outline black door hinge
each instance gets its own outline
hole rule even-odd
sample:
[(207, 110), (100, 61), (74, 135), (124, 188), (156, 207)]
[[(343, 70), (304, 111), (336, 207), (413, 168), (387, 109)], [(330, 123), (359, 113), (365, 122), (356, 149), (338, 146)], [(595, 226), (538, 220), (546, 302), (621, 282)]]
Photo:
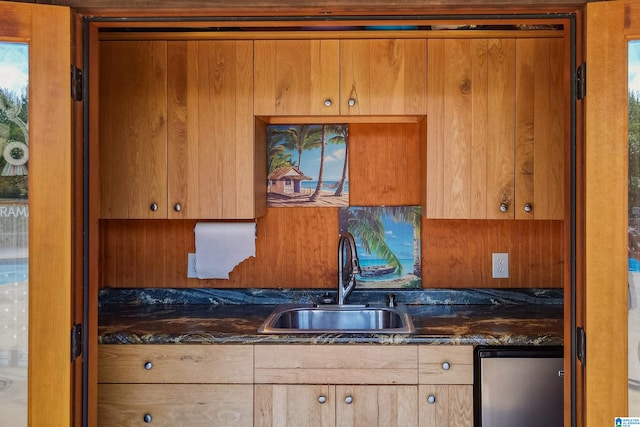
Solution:
[(586, 95), (586, 63), (583, 63), (577, 67), (576, 72), (576, 100), (582, 100)]
[(82, 353), (83, 344), (82, 341), (82, 324), (74, 324), (71, 330), (71, 361), (73, 361), (79, 357)]
[(584, 367), (586, 364), (586, 333), (582, 327), (577, 327), (576, 332), (576, 357), (582, 364)]
[(71, 65), (71, 96), (74, 101), (82, 102), (83, 98), (83, 71), (74, 65)]

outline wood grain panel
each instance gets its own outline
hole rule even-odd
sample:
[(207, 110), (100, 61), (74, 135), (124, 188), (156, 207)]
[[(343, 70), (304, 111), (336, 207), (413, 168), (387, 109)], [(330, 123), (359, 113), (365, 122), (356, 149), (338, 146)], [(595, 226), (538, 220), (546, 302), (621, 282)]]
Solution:
[[(256, 384), (254, 388), (254, 427), (266, 427), (335, 426), (336, 409), (335, 394), (335, 387), (327, 385), (301, 385), (279, 384)], [(317, 400), (323, 395), (326, 399), (323, 404)]]
[[(167, 174), (166, 165), (167, 152), (166, 81), (166, 42), (156, 41), (140, 42), (106, 42), (100, 44), (100, 71), (101, 81), (99, 98), (100, 102), (100, 216), (106, 218), (157, 218), (166, 217), (167, 196), (166, 191)], [(153, 212), (149, 207), (154, 202), (159, 207)]]
[[(474, 425), (473, 414), (473, 385), (419, 385), (419, 398), (421, 403), (419, 406), (420, 413), (419, 415), (421, 427), (440, 426), (472, 427)], [(434, 396), (436, 400), (436, 404), (429, 404), (427, 400), (429, 396)]]
[[(563, 284), (563, 223), (559, 221), (464, 220), (423, 220), (422, 238), (423, 288), (434, 288), (561, 288)], [(492, 279), (491, 258), (494, 252), (509, 252), (509, 279)]]
[[(314, 114), (337, 115), (339, 107), (339, 40), (256, 40), (254, 44), (255, 51), (254, 94), (254, 111), (256, 115), (307, 115)], [(325, 105), (325, 100), (330, 100), (332, 105)]]
[(349, 169), (350, 205), (355, 206), (381, 206), (420, 205), (420, 146), (421, 142), (420, 131), (420, 124), (416, 123), (402, 124), (349, 124)]
[[(187, 253), (195, 251), (194, 233), (195, 220), (145, 220), (135, 221), (101, 220), (101, 287), (183, 287), (238, 288), (260, 287), (307, 288), (335, 288), (337, 276), (338, 211), (334, 208), (271, 208), (257, 223), (256, 257), (245, 260), (232, 271), (229, 280), (208, 280), (186, 279)], [(423, 288), (494, 288), (507, 287), (512, 288), (561, 287), (563, 278), (563, 223), (559, 221), (471, 220), (424, 220), (422, 224), (422, 256)], [(510, 256), (510, 279), (491, 279), (491, 256), (492, 252), (507, 252)]]
[[(517, 219), (562, 219), (564, 215), (564, 145), (564, 116), (563, 89), (565, 83), (563, 79), (563, 41), (559, 39), (517, 39), (516, 44), (516, 149), (514, 211)], [(533, 206), (532, 212), (527, 212), (522, 208), (528, 203)]]
[[(168, 218), (255, 218), (253, 174), (266, 176), (265, 166), (254, 162), (252, 89), (253, 85), (253, 50), (251, 41), (169, 41), (168, 46), (168, 157)], [(181, 211), (173, 210), (176, 203), (181, 205)]]
[[(340, 40), (340, 114), (345, 115), (369, 115), (426, 114), (426, 40), (398, 39), (353, 39), (355, 40)], [(355, 105), (349, 105), (349, 100), (355, 100)]]
[(515, 124), (515, 41), (507, 39), (493, 39), (488, 41), (487, 52), (488, 81), (487, 116), (486, 124), (487, 128), (487, 219), (513, 218), (511, 211), (501, 212), (500, 207), (502, 202), (512, 205), (514, 194), (514, 146)]
[(153, 425), (164, 426), (220, 426), (249, 427), (253, 426), (253, 386), (246, 384), (100, 384), (98, 388), (100, 399), (98, 406), (99, 426), (112, 427), (139, 425), (143, 423), (145, 414), (151, 414)]
[[(203, 346), (176, 346), (159, 344), (155, 345), (100, 345), (98, 351), (98, 382), (103, 383), (213, 383), (240, 383), (253, 384), (253, 347), (241, 345)], [(147, 361), (153, 365), (149, 370), (145, 366)]]

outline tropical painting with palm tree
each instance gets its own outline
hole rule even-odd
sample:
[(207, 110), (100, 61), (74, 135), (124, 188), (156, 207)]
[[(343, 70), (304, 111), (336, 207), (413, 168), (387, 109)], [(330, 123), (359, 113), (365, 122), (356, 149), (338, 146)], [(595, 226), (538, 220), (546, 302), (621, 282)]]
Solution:
[(358, 277), (358, 287), (379, 288), (421, 288), (420, 216), (420, 206), (397, 206), (357, 207), (353, 206), (339, 209), (339, 216), (340, 232), (347, 231), (353, 235), (356, 241), (358, 255), (362, 272)]
[(302, 125), (273, 125), (267, 127), (268, 206), (348, 206), (348, 124), (304, 124)]

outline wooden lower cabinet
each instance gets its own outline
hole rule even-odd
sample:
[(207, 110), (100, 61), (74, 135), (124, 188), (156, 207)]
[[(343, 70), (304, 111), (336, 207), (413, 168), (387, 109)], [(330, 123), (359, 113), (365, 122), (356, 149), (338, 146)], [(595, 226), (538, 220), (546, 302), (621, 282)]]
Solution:
[(444, 426), (469, 427), (473, 427), (473, 385), (440, 385), (420, 385), (418, 390), (419, 396), (419, 402), (418, 406), (420, 423), (420, 427)]
[(473, 427), (473, 346), (437, 345), (169, 345), (100, 345), (98, 359), (98, 417), (100, 426), (133, 426), (137, 425), (176, 426), (339, 427), (374, 426), (395, 427)]
[(255, 425), (259, 427), (292, 426), (355, 427), (369, 427), (373, 426), (388, 427), (418, 427), (418, 386), (362, 385), (301, 385), (280, 384), (276, 385), (255, 385), (255, 408), (254, 413)]
[(100, 345), (98, 353), (98, 426), (191, 426), (249, 427), (253, 425), (253, 346), (249, 345)]
[(98, 408), (99, 425), (119, 427), (126, 426), (193, 426), (248, 427), (253, 426), (253, 386), (248, 384), (100, 384), (98, 388), (99, 403)]

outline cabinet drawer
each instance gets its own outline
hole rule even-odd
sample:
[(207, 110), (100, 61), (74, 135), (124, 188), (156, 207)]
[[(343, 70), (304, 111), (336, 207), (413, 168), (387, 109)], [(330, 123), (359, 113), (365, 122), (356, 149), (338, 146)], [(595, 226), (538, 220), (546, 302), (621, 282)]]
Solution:
[(417, 376), (417, 346), (406, 345), (396, 346), (366, 345), (281, 345), (275, 346), (259, 345), (255, 347), (255, 383), (311, 384), (416, 384)]
[(101, 427), (113, 426), (115, 427), (141, 425), (168, 426), (253, 426), (253, 385), (228, 385), (158, 384), (99, 384), (98, 389), (98, 422)]
[(419, 347), (419, 362), (418, 367), (420, 384), (473, 384), (473, 346), (437, 345), (424, 345)]
[(232, 345), (168, 345), (100, 345), (98, 352), (98, 383), (253, 383), (253, 347)]

